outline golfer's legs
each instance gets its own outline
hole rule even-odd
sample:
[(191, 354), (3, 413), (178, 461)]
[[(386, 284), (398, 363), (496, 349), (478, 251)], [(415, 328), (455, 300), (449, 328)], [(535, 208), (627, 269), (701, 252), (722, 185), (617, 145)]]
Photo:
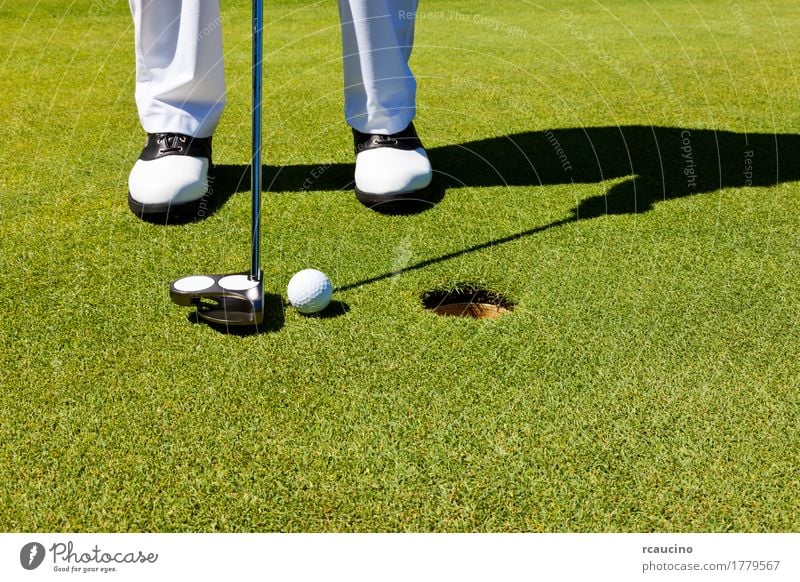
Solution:
[(415, 16), (418, 0), (339, 0), (342, 34), (345, 95), (345, 114), (348, 124), (363, 133), (395, 133), (404, 129), (415, 116), (416, 84), (408, 65), (413, 43)]
[(182, 133), (197, 137), (208, 137), (214, 132), (225, 104), (225, 88), (221, 41), (219, 0), (129, 0), (135, 27), (136, 73), (136, 101), (142, 125), (147, 133), (168, 132)]

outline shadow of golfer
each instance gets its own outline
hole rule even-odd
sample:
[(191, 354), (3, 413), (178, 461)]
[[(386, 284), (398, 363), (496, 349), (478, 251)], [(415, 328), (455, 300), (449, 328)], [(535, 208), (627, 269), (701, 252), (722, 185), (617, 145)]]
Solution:
[(649, 211), (658, 202), (715, 191), (724, 188), (750, 186), (772, 186), (782, 182), (800, 180), (800, 136), (787, 134), (745, 134), (720, 131), (638, 126), (550, 130), (510, 135), (435, 150), (430, 154), (435, 167), (452, 176), (453, 187), (459, 181), (468, 186), (530, 186), (581, 183), (599, 183), (609, 179), (628, 178), (605, 192), (583, 200), (573, 211), (575, 219), (587, 219), (610, 214), (639, 213)]
[[(700, 129), (641, 126), (611, 126), (533, 131), (432, 148), (428, 152), (436, 173), (435, 181), (445, 197), (463, 187), (530, 187), (565, 184), (598, 184), (611, 179), (628, 178), (606, 190), (583, 200), (572, 210), (571, 217), (419, 262), (402, 269), (339, 287), (338, 291), (346, 290), (518, 239), (573, 222), (609, 215), (642, 213), (651, 210), (656, 203), (733, 187), (767, 187), (800, 179), (800, 135), (788, 134), (739, 133)], [(353, 164), (317, 164), (264, 168), (265, 189), (275, 193), (352, 190)], [(217, 168), (219, 188), (238, 190), (247, 183), (247, 166), (222, 166)]]

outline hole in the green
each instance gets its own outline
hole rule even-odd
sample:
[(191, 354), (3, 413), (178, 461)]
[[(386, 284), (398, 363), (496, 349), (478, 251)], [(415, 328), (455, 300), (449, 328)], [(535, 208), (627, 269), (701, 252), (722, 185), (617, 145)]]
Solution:
[(496, 319), (512, 311), (514, 307), (513, 303), (497, 291), (483, 288), (482, 286), (470, 283), (463, 283), (455, 285), (448, 289), (442, 289), (430, 290), (423, 293), (421, 298), (423, 306), (428, 310), (438, 315), (464, 317), (479, 319)]

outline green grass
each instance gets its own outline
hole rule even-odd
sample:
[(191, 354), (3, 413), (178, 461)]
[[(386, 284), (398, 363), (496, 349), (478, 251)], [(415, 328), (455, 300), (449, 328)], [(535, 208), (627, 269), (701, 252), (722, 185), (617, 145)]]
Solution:
[[(338, 20), (335, 7), (296, 1), (268, 2), (266, 164), (287, 167), (265, 200), (263, 243), (268, 292), (282, 295), (291, 274), (304, 267), (318, 267), (333, 277), (342, 316), (309, 319), (287, 309), (264, 335), (232, 338), (187, 321), (187, 312), (169, 302), (167, 282), (187, 273), (246, 269), (250, 198), (223, 179), (217, 187), (229, 200), (205, 222), (166, 228), (140, 222), (126, 209), (126, 179), (143, 141), (133, 101), (133, 45), (127, 2), (0, 3), (0, 115), (4, 136), (0, 159), (0, 531), (796, 531), (798, 527), (800, 280), (800, 109), (797, 96), (800, 41), (796, 0), (753, 3), (607, 0), (601, 2), (423, 1), (412, 65), (419, 79), (418, 127), (448, 192), (436, 208), (410, 217), (384, 216), (365, 210), (344, 187), (352, 170), (350, 135), (342, 120)], [(215, 139), (215, 159), (232, 176), (247, 162), (249, 142), (249, 3), (223, 2), (225, 52), (230, 104)], [(423, 292), (476, 280), (514, 300), (515, 312), (492, 323), (437, 317), (422, 309)], [(698, 186), (689, 188), (680, 149), (683, 129), (690, 128)], [(316, 190), (297, 191), (312, 168), (329, 164)], [(546, 135), (559, 139), (575, 169), (565, 173)], [(755, 150), (753, 187), (744, 183), (742, 151)], [(504, 135), (514, 136), (537, 169), (528, 166)]]

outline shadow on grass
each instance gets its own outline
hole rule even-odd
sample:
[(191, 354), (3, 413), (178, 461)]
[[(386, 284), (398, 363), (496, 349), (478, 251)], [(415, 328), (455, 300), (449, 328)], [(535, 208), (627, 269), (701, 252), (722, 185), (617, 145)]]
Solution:
[(347, 303), (333, 299), (327, 307), (320, 312), (312, 314), (303, 315), (303, 317), (311, 319), (332, 319), (343, 316), (350, 312), (350, 307)]
[[(194, 325), (204, 325), (222, 334), (239, 337), (247, 337), (280, 331), (285, 326), (285, 317), (286, 305), (280, 295), (270, 293), (266, 293), (264, 301), (264, 316), (262, 324), (258, 326), (229, 326), (207, 321), (199, 317), (196, 311), (191, 311), (186, 318)], [(334, 300), (322, 311), (315, 314), (303, 315), (310, 319), (332, 319), (343, 316), (350, 312), (350, 306), (342, 301)]]
[(198, 325), (204, 325), (212, 329), (225, 335), (244, 337), (276, 332), (282, 329), (285, 324), (285, 308), (282, 296), (272, 293), (265, 293), (264, 300), (264, 315), (262, 324), (255, 326), (228, 326), (204, 320), (198, 316), (196, 311), (191, 311), (186, 318), (192, 323)]
[[(558, 129), (527, 132), (432, 148), (428, 152), (436, 174), (435, 181), (441, 192), (437, 202), (463, 187), (528, 187), (571, 184), (599, 184), (607, 180), (627, 178), (609, 189), (582, 200), (572, 210), (571, 217), (420, 262), (399, 271), (406, 272), (528, 236), (570, 223), (602, 216), (648, 212), (659, 202), (707, 193), (730, 187), (766, 187), (800, 179), (800, 136), (791, 134), (749, 134), (700, 129), (639, 126)], [(315, 164), (264, 168), (265, 189), (274, 193), (352, 190), (353, 164)], [(249, 184), (247, 166), (218, 166), (217, 188), (225, 199)], [(395, 271), (339, 287), (341, 291), (382, 280), (399, 273)], [(532, 191), (531, 203), (546, 204), (545, 200)], [(433, 208), (434, 204), (423, 205), (422, 210)], [(750, 195), (765, 195), (762, 190)]]
[[(290, 192), (309, 192), (326, 190), (343, 191), (352, 191), (354, 187), (353, 175), (355, 166), (351, 164), (324, 164), (315, 166), (289, 166), (281, 167), (263, 166), (262, 172), (265, 191), (273, 193)], [(433, 183), (427, 188), (405, 198), (375, 204), (369, 208), (379, 214), (390, 215), (409, 215), (418, 214), (434, 207), (443, 199), (446, 187), (444, 183), (435, 177)], [(236, 193), (250, 190), (250, 170), (248, 165), (220, 165), (216, 167), (215, 193), (209, 207), (213, 209), (208, 216), (215, 212)], [(297, 187), (291, 188), (292, 183)]]

